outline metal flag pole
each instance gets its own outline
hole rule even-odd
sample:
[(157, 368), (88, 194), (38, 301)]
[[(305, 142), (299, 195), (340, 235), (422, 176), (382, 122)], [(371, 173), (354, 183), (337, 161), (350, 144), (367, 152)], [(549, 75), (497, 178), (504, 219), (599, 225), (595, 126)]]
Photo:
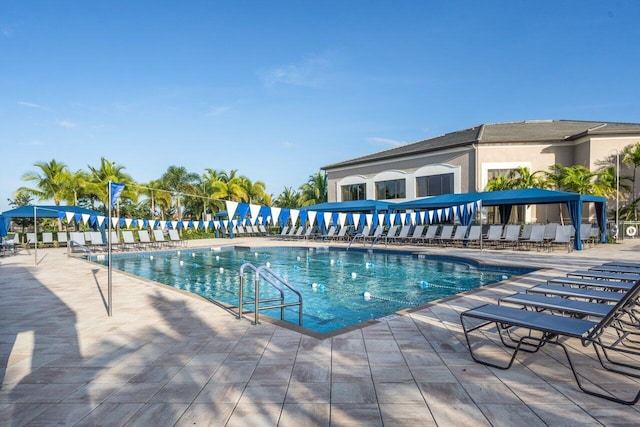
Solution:
[(112, 315), (112, 262), (111, 258), (112, 252), (111, 232), (112, 220), (112, 189), (111, 180), (108, 183), (108, 227), (107, 231), (108, 247), (108, 316), (111, 317)]
[[(34, 247), (34, 261), (36, 266), (38, 265), (37, 248), (38, 244), (37, 233), (37, 208), (34, 204), (34, 240), (35, 238)], [(27, 248), (29, 244), (28, 238), (27, 241)]]

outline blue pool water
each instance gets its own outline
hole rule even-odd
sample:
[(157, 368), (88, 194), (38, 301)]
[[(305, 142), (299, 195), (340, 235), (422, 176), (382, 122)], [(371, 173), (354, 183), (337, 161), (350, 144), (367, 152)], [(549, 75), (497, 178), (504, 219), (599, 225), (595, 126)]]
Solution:
[[(406, 253), (376, 251), (376, 252), (299, 248), (224, 248), (223, 250), (197, 249), (156, 253), (114, 254), (112, 258), (113, 268), (234, 306), (238, 304), (239, 267), (247, 262), (257, 266), (268, 266), (303, 295), (303, 327), (322, 333), (330, 332), (344, 327), (385, 316), (404, 309), (419, 306), (429, 302), (503, 280), (511, 276), (528, 273), (531, 269), (478, 266), (472, 262), (454, 258), (423, 256)], [(254, 273), (246, 268), (244, 276), (246, 300), (253, 300)], [(285, 311), (285, 320), (298, 324), (298, 307), (288, 307)], [(260, 284), (260, 299), (277, 295), (270, 286)], [(260, 314), (279, 318), (281, 310), (265, 310)], [(287, 303), (298, 299), (292, 292), (286, 298)], [(106, 261), (102, 258), (95, 261), (106, 265)], [(245, 309), (253, 311), (253, 305), (246, 305)]]

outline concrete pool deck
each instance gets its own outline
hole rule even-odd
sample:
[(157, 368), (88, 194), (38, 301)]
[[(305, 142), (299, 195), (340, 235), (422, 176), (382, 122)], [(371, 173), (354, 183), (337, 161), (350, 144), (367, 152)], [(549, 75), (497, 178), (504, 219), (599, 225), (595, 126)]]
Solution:
[[(395, 246), (429, 253), (466, 256), (490, 263), (541, 267), (539, 271), (488, 288), (449, 299), (329, 338), (319, 339), (267, 322), (253, 326), (248, 318), (239, 320), (223, 309), (204, 300), (118, 272), (113, 272), (113, 318), (106, 315), (107, 269), (66, 255), (66, 249), (38, 249), (37, 262), (32, 250), (0, 258), (0, 424), (11, 426), (34, 425), (225, 425), (229, 426), (468, 425), (638, 425), (638, 406), (624, 406), (587, 395), (579, 390), (559, 348), (543, 348), (543, 354), (521, 354), (510, 370), (497, 370), (472, 362), (461, 330), (459, 312), (578, 268), (584, 268), (612, 260), (640, 261), (640, 240), (626, 240), (616, 245), (599, 245), (577, 253), (560, 249), (550, 252)], [(327, 245), (323, 242), (286, 241), (264, 238), (238, 238), (188, 242), (191, 247), (229, 245)], [(620, 382), (618, 377), (601, 374), (588, 379), (628, 394), (639, 386), (637, 381)], [(581, 345), (575, 342), (571, 351), (584, 352)], [(593, 359), (580, 358), (580, 363), (589, 364)]]

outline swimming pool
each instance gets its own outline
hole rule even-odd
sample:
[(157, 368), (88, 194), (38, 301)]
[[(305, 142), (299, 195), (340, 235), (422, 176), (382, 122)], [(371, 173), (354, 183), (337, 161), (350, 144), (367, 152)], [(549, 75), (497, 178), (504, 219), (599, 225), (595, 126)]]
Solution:
[[(500, 281), (512, 276), (528, 273), (531, 269), (490, 266), (480, 266), (471, 261), (444, 257), (436, 257), (392, 251), (376, 251), (372, 253), (365, 251), (322, 248), (236, 248), (194, 249), (166, 252), (119, 254), (112, 255), (113, 268), (234, 306), (238, 304), (239, 268), (245, 263), (269, 267), (303, 295), (303, 326), (316, 332), (325, 333), (388, 315), (401, 310), (419, 306), (435, 300)], [(246, 299), (253, 300), (253, 272), (245, 271)], [(285, 320), (298, 324), (298, 307), (288, 307), (285, 311)], [(260, 298), (277, 295), (271, 287), (261, 285)], [(280, 318), (280, 309), (260, 311), (261, 315)], [(106, 265), (104, 256), (93, 261)], [(287, 294), (286, 301), (292, 302), (294, 295)], [(254, 311), (253, 305), (245, 305), (245, 309)]]

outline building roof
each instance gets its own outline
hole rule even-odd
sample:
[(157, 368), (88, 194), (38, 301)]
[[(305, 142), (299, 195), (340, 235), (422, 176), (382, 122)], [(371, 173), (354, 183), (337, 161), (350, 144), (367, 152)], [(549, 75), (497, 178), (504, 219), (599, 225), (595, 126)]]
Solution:
[(530, 120), (530, 121), (484, 124), (413, 143), (321, 167), (325, 170), (368, 163), (376, 161), (408, 156), (475, 144), (515, 142), (558, 142), (574, 140), (587, 135), (617, 135), (640, 134), (640, 123), (624, 123), (560, 120)]

